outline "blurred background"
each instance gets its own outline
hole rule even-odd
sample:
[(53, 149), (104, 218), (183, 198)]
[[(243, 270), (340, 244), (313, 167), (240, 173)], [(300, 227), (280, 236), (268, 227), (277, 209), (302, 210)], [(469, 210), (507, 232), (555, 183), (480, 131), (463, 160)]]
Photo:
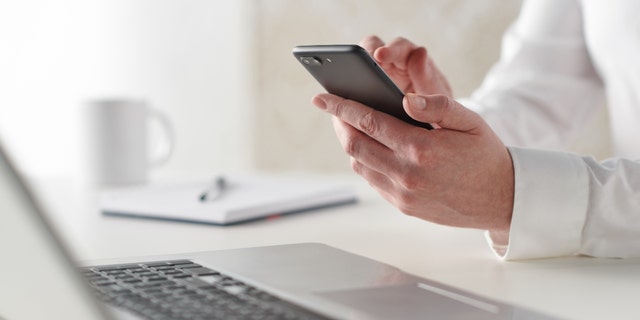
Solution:
[[(77, 142), (82, 135), (80, 110), (87, 100), (120, 97), (142, 99), (168, 114), (175, 128), (176, 146), (170, 161), (153, 174), (158, 175), (209, 175), (214, 172), (251, 170), (337, 172), (349, 170), (349, 162), (334, 136), (329, 117), (310, 104), (312, 95), (323, 90), (291, 56), (291, 48), (300, 44), (358, 43), (365, 35), (376, 34), (387, 40), (401, 35), (425, 46), (450, 80), (455, 96), (466, 97), (479, 85), (484, 75), (498, 58), (501, 35), (517, 15), (521, 1), (403, 0), (393, 1), (321, 0), (66, 0), (60, 1), (23, 0), (0, 2), (0, 135), (24, 171), (37, 176), (78, 176), (78, 161), (86, 150)], [(607, 153), (606, 116), (604, 112), (585, 132), (584, 141), (576, 141), (575, 150), (603, 156)]]

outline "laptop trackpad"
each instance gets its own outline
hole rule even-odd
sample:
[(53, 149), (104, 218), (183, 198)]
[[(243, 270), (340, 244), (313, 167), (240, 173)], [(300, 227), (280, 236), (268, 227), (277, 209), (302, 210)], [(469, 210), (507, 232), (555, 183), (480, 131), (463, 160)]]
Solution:
[(371, 288), (322, 292), (316, 294), (334, 302), (348, 306), (380, 318), (392, 319), (396, 318), (411, 319), (424, 319), (428, 316), (433, 316), (460, 319), (494, 319), (499, 318), (508, 310), (502, 310), (497, 305), (438, 287), (422, 283), (411, 283), (405, 285)]

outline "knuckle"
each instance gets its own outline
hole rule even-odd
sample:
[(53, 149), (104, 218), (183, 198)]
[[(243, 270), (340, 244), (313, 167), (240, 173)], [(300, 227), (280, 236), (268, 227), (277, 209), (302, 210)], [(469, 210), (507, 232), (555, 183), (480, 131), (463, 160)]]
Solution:
[(420, 188), (422, 184), (422, 180), (420, 176), (414, 174), (412, 170), (409, 170), (402, 173), (397, 179), (404, 189), (400, 194), (402, 196), (401, 199), (409, 200), (412, 199), (413, 193)]
[(378, 36), (374, 35), (369, 35), (362, 39), (361, 43), (359, 44), (367, 50), (370, 51), (375, 48), (380, 46), (383, 45), (383, 42)]
[(409, 173), (403, 173), (400, 177), (399, 181), (400, 183), (407, 191), (412, 192), (420, 188), (422, 178), (421, 180), (417, 175)]
[(339, 117), (341, 117), (345, 114), (345, 110), (348, 110), (349, 106), (348, 107), (349, 102), (350, 101), (346, 99), (342, 99), (337, 102), (333, 104), (333, 114)]
[(363, 165), (354, 158), (351, 158), (351, 168), (354, 172), (358, 174), (362, 174), (363, 172)]
[(454, 99), (445, 95), (443, 95), (445, 98), (446, 99), (445, 104), (445, 108), (446, 110), (450, 110), (456, 107), (456, 103)]
[(432, 160), (432, 154), (422, 143), (409, 142), (405, 147), (405, 154), (408, 159), (410, 163), (416, 166), (421, 167), (427, 166)]
[(380, 126), (379, 122), (376, 118), (374, 112), (370, 111), (363, 116), (358, 119), (358, 127), (361, 131), (370, 136), (376, 135), (380, 130)]
[(359, 149), (359, 145), (360, 145), (356, 137), (352, 135), (348, 135), (344, 140), (343, 145), (344, 151), (349, 155), (355, 158), (358, 154)]
[(433, 113), (437, 123), (448, 117), (448, 115), (451, 111), (454, 106), (454, 100), (445, 95), (437, 94), (438, 95), (433, 95), (429, 97), (429, 101), (427, 104), (431, 112)]
[(452, 106), (452, 99), (445, 95), (439, 94), (433, 96), (433, 102), (438, 106), (446, 110), (446, 109), (450, 109)]

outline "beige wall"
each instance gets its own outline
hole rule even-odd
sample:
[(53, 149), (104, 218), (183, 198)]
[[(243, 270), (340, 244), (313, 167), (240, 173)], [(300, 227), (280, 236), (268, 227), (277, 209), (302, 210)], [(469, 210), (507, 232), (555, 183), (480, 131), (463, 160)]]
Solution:
[(253, 10), (255, 18), (257, 60), (255, 109), (254, 154), (257, 168), (265, 170), (316, 170), (323, 171), (348, 170), (349, 162), (335, 138), (329, 117), (312, 106), (309, 101), (312, 95), (323, 90), (294, 59), (290, 52), (295, 45), (308, 44), (356, 43), (366, 35), (375, 34), (387, 40), (401, 35), (426, 46), (431, 55), (448, 76), (456, 96), (465, 96), (478, 86), (484, 75), (498, 57), (501, 35), (516, 16), (520, 5), (519, 1), (485, 0), (481, 1), (441, 0), (360, 1), (354, 0), (258, 0)]
[[(520, 5), (520, 0), (395, 0), (233, 0), (227, 1), (135, 0), (66, 0), (59, 2), (33, 0), (0, 2), (0, 38), (7, 42), (0, 54), (0, 87), (0, 135), (27, 172), (38, 174), (71, 175), (79, 173), (77, 163), (85, 152), (78, 143), (81, 104), (90, 99), (121, 96), (147, 100), (167, 113), (174, 124), (177, 140), (175, 151), (169, 162), (153, 172), (163, 176), (208, 176), (213, 172), (241, 171), (246, 169), (328, 171), (348, 170), (349, 162), (335, 138), (328, 116), (310, 105), (311, 95), (323, 90), (292, 57), (291, 49), (298, 44), (356, 43), (366, 35), (376, 34), (388, 40), (401, 35), (426, 46), (443, 71), (447, 74), (457, 97), (466, 96), (476, 87), (498, 56), (501, 35), (516, 16)], [(606, 113), (602, 111), (597, 120), (585, 130), (574, 150), (602, 157), (608, 153)]]

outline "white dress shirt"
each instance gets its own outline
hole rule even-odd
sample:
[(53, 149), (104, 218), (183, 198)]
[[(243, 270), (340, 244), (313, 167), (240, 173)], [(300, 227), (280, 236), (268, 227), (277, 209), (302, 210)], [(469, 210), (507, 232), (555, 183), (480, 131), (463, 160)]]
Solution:
[[(640, 0), (535, 0), (524, 3), (520, 15), (504, 36), (501, 58), (487, 76), (482, 86), (467, 100), (461, 100), (463, 104), (481, 113), (508, 146), (513, 159), (515, 174), (515, 196), (509, 243), (506, 248), (495, 247), (497, 253), (506, 259), (525, 259), (580, 254), (602, 257), (640, 257)], [(571, 139), (604, 102), (608, 105), (614, 158), (599, 162), (590, 157), (560, 151)]]

